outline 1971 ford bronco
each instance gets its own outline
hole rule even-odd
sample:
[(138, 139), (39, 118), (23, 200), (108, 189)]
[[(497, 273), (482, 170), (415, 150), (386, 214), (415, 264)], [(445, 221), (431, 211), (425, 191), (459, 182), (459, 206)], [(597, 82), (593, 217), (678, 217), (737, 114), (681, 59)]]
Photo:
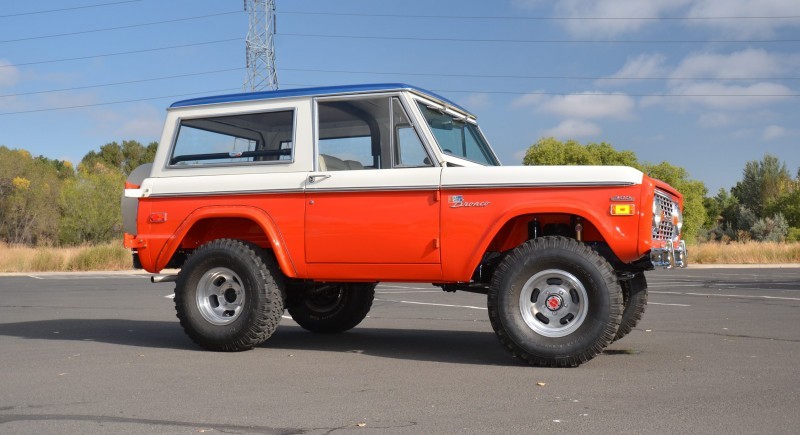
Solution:
[(428, 282), (447, 290), (486, 293), (489, 319), (502, 345), (532, 365), (573, 366), (586, 362), (636, 326), (648, 302), (645, 270), (686, 266), (686, 247), (681, 240), (682, 196), (673, 187), (629, 167), (502, 167), (469, 111), (442, 97), (403, 83), (284, 90), (208, 97), (177, 102), (170, 106), (154, 162), (136, 169), (127, 180), (123, 201), (125, 245), (133, 251), (134, 265), (155, 274), (166, 268), (180, 268), (178, 275), (155, 275), (154, 281), (176, 281), (174, 304), (183, 329), (199, 346), (219, 352), (252, 349), (272, 336), (285, 309), (302, 328), (319, 333), (343, 332), (358, 325), (371, 309), (377, 282)]

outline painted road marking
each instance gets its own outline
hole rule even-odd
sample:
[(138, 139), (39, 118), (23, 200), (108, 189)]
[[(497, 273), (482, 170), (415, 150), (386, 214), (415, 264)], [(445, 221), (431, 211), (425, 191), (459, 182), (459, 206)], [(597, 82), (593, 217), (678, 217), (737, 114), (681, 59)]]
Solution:
[(378, 287), (381, 288), (390, 288), (409, 290), (427, 290), (440, 291), (442, 290), (435, 290), (431, 287), (417, 287), (401, 286), (395, 285), (379, 284)]
[(28, 275), (26, 277), (43, 280), (93, 280), (108, 279), (123, 278), (127, 279), (132, 278), (142, 279), (147, 277), (143, 275), (138, 275), (132, 274), (128, 275), (124, 274), (116, 274), (112, 275)]
[(437, 306), (448, 307), (452, 307), (473, 309), (482, 310), (487, 310), (487, 308), (483, 307), (470, 306), (464, 305), (459, 305), (443, 304), (431, 303), (408, 301), (395, 300), (381, 299), (374, 299), (377, 301), (382, 301), (400, 303), (422, 305)]
[(672, 292), (654, 291), (650, 291), (650, 293), (657, 294), (683, 295), (690, 296), (720, 297), (746, 298), (757, 299), (783, 300), (800, 301), (800, 298), (784, 297), (773, 296), (757, 295), (748, 295), (726, 294), (695, 293), (685, 292)]
[(670, 306), (685, 307), (689, 307), (692, 305), (682, 304), (677, 304), (663, 303), (649, 302), (646, 304), (651, 305), (655, 305)]

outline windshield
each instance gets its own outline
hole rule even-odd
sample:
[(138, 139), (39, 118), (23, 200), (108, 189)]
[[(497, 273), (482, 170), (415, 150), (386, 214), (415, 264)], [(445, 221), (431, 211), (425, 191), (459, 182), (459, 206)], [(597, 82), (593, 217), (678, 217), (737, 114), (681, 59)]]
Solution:
[(495, 158), (488, 144), (483, 137), (476, 125), (472, 124), (460, 119), (455, 118), (448, 114), (420, 102), (419, 107), (438, 143), (442, 151), (446, 154), (465, 159), (488, 166), (499, 166), (499, 162)]

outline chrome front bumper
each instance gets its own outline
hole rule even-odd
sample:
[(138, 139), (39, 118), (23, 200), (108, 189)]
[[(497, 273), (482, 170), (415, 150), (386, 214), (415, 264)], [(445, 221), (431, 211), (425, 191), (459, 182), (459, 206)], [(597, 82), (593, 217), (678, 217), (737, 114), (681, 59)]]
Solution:
[(679, 246), (676, 248), (671, 242), (663, 248), (652, 249), (650, 252), (650, 260), (654, 267), (657, 268), (671, 269), (676, 267), (683, 268), (687, 266), (688, 260), (687, 251), (685, 241), (680, 241)]

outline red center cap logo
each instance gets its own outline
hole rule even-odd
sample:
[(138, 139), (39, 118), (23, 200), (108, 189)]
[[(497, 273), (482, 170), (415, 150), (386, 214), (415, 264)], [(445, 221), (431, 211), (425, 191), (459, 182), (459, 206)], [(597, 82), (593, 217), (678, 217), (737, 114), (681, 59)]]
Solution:
[(546, 305), (549, 310), (554, 311), (555, 311), (561, 308), (562, 304), (562, 301), (559, 295), (552, 295), (546, 299)]

